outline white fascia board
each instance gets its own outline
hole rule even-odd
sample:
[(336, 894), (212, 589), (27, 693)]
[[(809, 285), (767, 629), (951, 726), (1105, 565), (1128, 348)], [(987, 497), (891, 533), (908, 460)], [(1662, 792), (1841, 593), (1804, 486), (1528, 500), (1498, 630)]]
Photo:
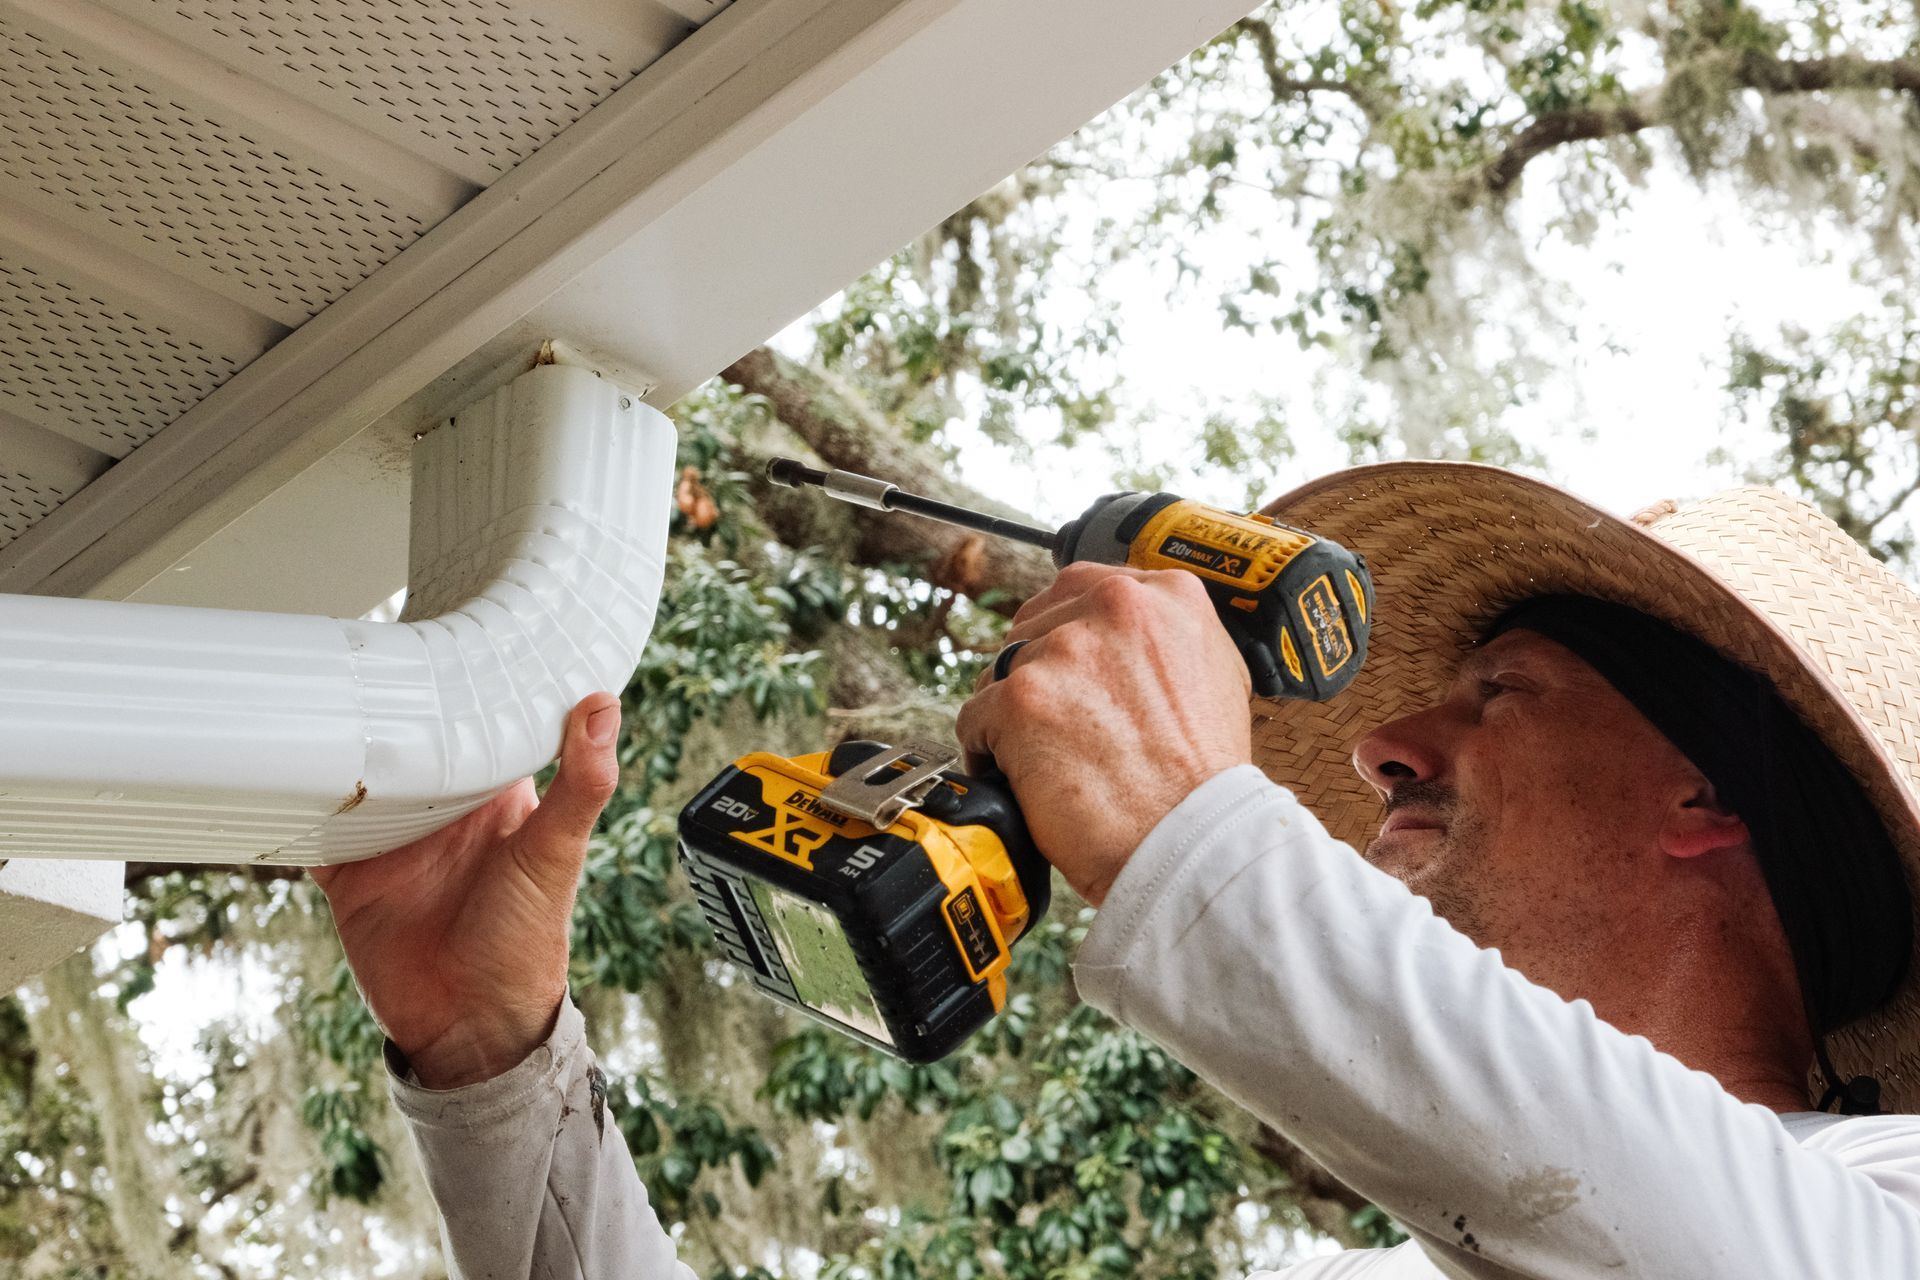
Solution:
[[(1253, 0), (739, 0), (686, 43), (375, 277), (296, 334), (0, 555), (0, 590), (259, 606), (248, 591), (269, 580), (283, 585), (272, 607), (339, 612), (381, 599), (404, 578), (404, 553), (389, 536), (406, 522), (392, 460), (410, 425), (448, 400), (448, 369), (493, 370), (554, 333), (590, 344), (615, 370), (647, 370), (658, 383), (650, 402), (667, 404), (1247, 12)], [(335, 573), (310, 596), (297, 586), (317, 547), (365, 581)]]

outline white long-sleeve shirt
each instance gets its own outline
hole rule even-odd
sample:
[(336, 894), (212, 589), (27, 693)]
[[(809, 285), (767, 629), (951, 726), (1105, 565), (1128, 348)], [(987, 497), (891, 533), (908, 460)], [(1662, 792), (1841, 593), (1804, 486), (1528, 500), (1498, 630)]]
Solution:
[[(1152, 831), (1115, 881), (1074, 968), (1082, 996), (1153, 1038), (1405, 1225), (1413, 1239), (1396, 1249), (1347, 1253), (1260, 1275), (1268, 1280), (1564, 1280), (1623, 1277), (1687, 1280), (1900, 1280), (1920, 1277), (1920, 1117), (1783, 1116), (1733, 1098), (1715, 1081), (1525, 979), (1434, 916), (1426, 903), (1333, 839), (1291, 795), (1245, 765), (1204, 783)], [(569, 1004), (548, 1044), (503, 1077), (444, 1094), (393, 1081), (443, 1216), (450, 1271), (457, 1280), (633, 1277), (693, 1280), (649, 1207), (617, 1129), (600, 1116), (579, 1014)]]

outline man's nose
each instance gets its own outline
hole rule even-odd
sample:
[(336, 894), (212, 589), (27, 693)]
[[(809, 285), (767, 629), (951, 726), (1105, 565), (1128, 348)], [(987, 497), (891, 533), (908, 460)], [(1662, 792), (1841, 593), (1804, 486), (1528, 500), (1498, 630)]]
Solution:
[(1412, 781), (1432, 781), (1444, 774), (1446, 757), (1443, 726), (1439, 723), (1438, 708), (1432, 709), (1391, 722), (1370, 732), (1358, 742), (1353, 753), (1354, 767), (1384, 800), (1395, 786)]

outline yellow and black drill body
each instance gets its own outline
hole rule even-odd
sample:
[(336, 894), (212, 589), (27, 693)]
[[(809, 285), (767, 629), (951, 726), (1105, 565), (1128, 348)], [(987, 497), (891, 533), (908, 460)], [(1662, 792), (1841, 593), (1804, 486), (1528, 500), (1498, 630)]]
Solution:
[[(928, 1062), (946, 1054), (1004, 1006), (1009, 949), (1048, 910), (1051, 870), (1036, 850), (1005, 778), (957, 774), (958, 753), (938, 746), (847, 743), (832, 751), (787, 758), (761, 752), (742, 757), (704, 788), (679, 815), (680, 855), (721, 948), (762, 992), (910, 1061)], [(1048, 548), (1058, 566), (1084, 561), (1195, 574), (1248, 668), (1257, 697), (1326, 700), (1349, 685), (1364, 661), (1374, 601), (1366, 563), (1343, 546), (1256, 514), (1235, 514), (1162, 493), (1114, 493), (1054, 533), (907, 493), (884, 481), (778, 460), (769, 474), (784, 484), (817, 484), (841, 499), (884, 510), (900, 510)]]
[(1240, 650), (1257, 696), (1321, 701), (1344, 689), (1363, 664), (1373, 602), (1371, 582), (1363, 560), (1343, 546), (1257, 514), (1235, 514), (1166, 493), (1127, 492), (1105, 496), (1055, 534), (1052, 551), (1057, 566), (1088, 561), (1152, 570), (1182, 570), (1204, 583), (1218, 617)]

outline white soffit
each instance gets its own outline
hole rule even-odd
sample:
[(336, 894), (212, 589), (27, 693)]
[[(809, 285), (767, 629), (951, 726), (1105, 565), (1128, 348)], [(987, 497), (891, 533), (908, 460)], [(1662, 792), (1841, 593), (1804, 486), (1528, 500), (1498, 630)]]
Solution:
[(208, 396), (608, 98), (726, 5), (712, 0), (0, 0), (0, 420), (0, 546), (17, 540), (107, 470), (200, 406)]
[[(281, 289), (282, 311), (231, 307), (235, 286), (212, 276), (158, 297), (196, 315), (215, 313), (208, 294), (226, 299), (225, 344), (207, 345), (208, 358), (257, 359), (48, 518), (0, 549), (0, 589), (335, 613), (360, 612), (405, 581), (406, 445), (414, 429), (556, 335), (582, 343), (607, 369), (655, 385), (650, 401), (662, 407), (1242, 15), (1253, 0), (737, 0), (729, 9), (503, 176), (491, 168), (525, 140), (494, 139), (491, 153), (428, 121), (378, 123), (376, 107), (405, 97), (406, 76), (357, 85), (362, 111), (329, 110), (365, 144), (430, 158), (439, 187), (402, 184), (382, 196), (398, 217), (435, 191), (442, 206), (492, 180), (458, 211), (423, 212), (439, 225), (267, 353), (230, 350), (250, 325), (299, 323), (290, 310), (306, 295)], [(17, 10), (133, 14), (276, 9), (303, 12), (346, 5), (114, 0), (83, 4), (0, 4), (0, 21)], [(0, 486), (14, 439), (46, 427), (0, 398)], [(572, 0), (538, 9), (585, 19), (660, 7)], [(109, 459), (63, 455), (65, 483), (82, 484)], [(312, 107), (310, 69), (275, 87), (285, 101)], [(6, 249), (14, 187), (0, 187), (0, 254)], [(696, 16), (700, 0), (673, 0), (679, 18)], [(111, 281), (132, 291), (145, 282), (135, 273)]]
[(79, 862), (19, 858), (0, 862), (0, 992), (9, 991), (29, 977), (59, 962), (121, 921), (124, 867), (116, 862)]

